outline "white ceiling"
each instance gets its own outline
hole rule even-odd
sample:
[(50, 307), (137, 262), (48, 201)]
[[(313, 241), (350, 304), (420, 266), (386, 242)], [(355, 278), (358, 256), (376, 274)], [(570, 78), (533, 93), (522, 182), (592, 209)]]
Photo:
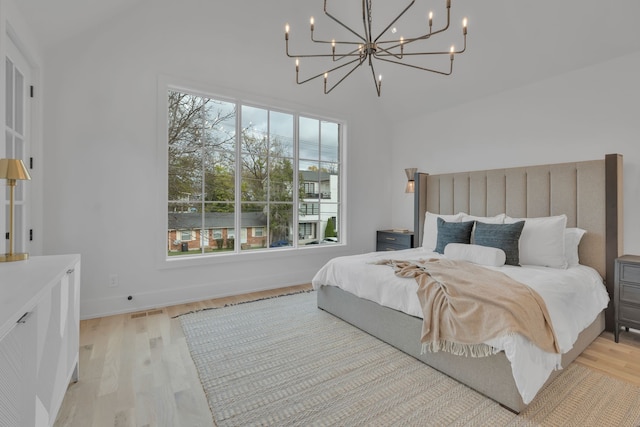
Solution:
[[(636, 21), (640, 15), (640, 1), (636, 0), (534, 0), (452, 0), (452, 27), (444, 37), (446, 44), (459, 43), (461, 39), (460, 21), (463, 16), (470, 18), (467, 53), (456, 57), (453, 76), (446, 77), (398, 66), (379, 66), (376, 70), (383, 74), (383, 90), (380, 105), (389, 116), (400, 119), (417, 111), (434, 111), (585, 67), (640, 50), (640, 38)], [(16, 0), (27, 21), (32, 27), (45, 49), (108, 21), (144, 0)], [(301, 22), (295, 22), (297, 29), (307, 31), (309, 14), (315, 14), (317, 30), (328, 27), (326, 17), (322, 16), (322, 0), (310, 0), (304, 4), (296, 2), (294, 7), (290, 0), (274, 0), (273, 15), (254, 19), (274, 20), (273, 27), (280, 41), (284, 21), (281, 17), (300, 12), (305, 15)], [(391, 7), (398, 8), (410, 1), (374, 0), (374, 21), (387, 23), (391, 14), (384, 9)], [(437, 19), (443, 17), (444, 0), (416, 0), (416, 5), (410, 10), (422, 17), (432, 7)], [(359, 70), (362, 82), (354, 84), (361, 90), (374, 91), (370, 70)], [(336, 0), (328, 3), (337, 16), (347, 16), (348, 12), (339, 9), (348, 3)], [(357, 12), (361, 0), (354, 0), (350, 7)], [(149, 1), (149, 6), (153, 8), (155, 2)]]

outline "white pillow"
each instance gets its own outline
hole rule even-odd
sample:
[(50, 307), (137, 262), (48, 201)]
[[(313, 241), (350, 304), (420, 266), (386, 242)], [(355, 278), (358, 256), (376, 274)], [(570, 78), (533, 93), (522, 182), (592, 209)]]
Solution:
[(504, 213), (496, 215), (497, 216), (487, 217), (475, 216), (464, 213), (460, 213), (462, 214), (461, 222), (472, 221), (477, 221), (485, 223), (494, 224), (503, 224), (506, 216)]
[(422, 247), (432, 252), (435, 250), (437, 243), (437, 218), (439, 217), (448, 222), (460, 222), (460, 218), (462, 217), (462, 213), (459, 213), (451, 215), (447, 215), (435, 214), (430, 212), (426, 212), (425, 217), (424, 229), (423, 236)]
[(578, 249), (581, 239), (586, 232), (586, 230), (578, 228), (566, 228), (564, 232), (565, 253), (565, 257), (568, 267), (571, 267), (579, 265), (579, 260)]
[(564, 234), (567, 218), (563, 213), (562, 215), (536, 218), (512, 218), (508, 216), (505, 219), (505, 223), (513, 223), (518, 221), (525, 220), (525, 224), (520, 237), (519, 246), (519, 260), (521, 265), (534, 265), (558, 268), (567, 268), (567, 263), (564, 251)]
[(498, 267), (505, 265), (506, 255), (502, 249), (485, 246), (465, 244), (455, 243), (448, 243), (444, 250), (445, 257), (457, 260), (462, 260), (481, 265)]

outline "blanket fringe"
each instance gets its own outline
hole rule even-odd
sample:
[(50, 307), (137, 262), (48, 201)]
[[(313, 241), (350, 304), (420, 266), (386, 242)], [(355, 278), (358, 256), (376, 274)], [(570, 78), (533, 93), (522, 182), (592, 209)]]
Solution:
[(483, 343), (477, 344), (465, 344), (443, 340), (439, 341), (422, 343), (421, 355), (429, 352), (434, 353), (441, 351), (447, 352), (455, 355), (469, 357), (477, 357), (475, 358), (491, 356), (501, 351), (496, 348)]

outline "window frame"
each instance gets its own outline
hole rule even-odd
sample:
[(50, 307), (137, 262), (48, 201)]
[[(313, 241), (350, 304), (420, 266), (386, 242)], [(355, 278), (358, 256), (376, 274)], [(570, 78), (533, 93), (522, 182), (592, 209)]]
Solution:
[[(338, 247), (346, 247), (348, 243), (347, 204), (346, 150), (347, 144), (347, 123), (345, 119), (338, 119), (314, 112), (295, 104), (285, 107), (272, 100), (248, 100), (252, 97), (238, 93), (229, 95), (211, 86), (177, 79), (169, 76), (159, 76), (157, 88), (158, 148), (158, 172), (159, 190), (158, 205), (159, 211), (158, 222), (157, 266), (161, 268), (180, 267), (230, 261), (229, 257), (240, 261), (247, 258), (264, 258), (290, 256), (292, 251), (300, 254), (319, 251), (327, 251), (334, 253)], [(168, 94), (169, 90), (180, 91), (214, 100), (234, 103), (237, 107), (236, 122), (236, 129), (240, 129), (242, 106), (254, 107), (276, 112), (294, 115), (294, 170), (298, 172), (300, 167), (299, 148), (299, 121), (301, 116), (310, 119), (334, 123), (339, 126), (338, 171), (339, 182), (338, 186), (339, 198), (336, 204), (341, 226), (340, 242), (324, 245), (310, 245), (298, 244), (298, 225), (300, 221), (300, 204), (302, 200), (298, 198), (298, 191), (294, 191), (292, 221), (294, 225), (292, 237), (293, 245), (280, 248), (268, 248), (252, 250), (242, 250), (238, 244), (233, 251), (214, 254), (204, 253), (187, 256), (170, 256), (167, 251), (167, 242), (168, 164), (167, 136), (168, 132)], [(235, 224), (240, 226), (240, 174), (236, 172)], [(240, 154), (240, 133), (236, 131), (236, 153)], [(299, 188), (299, 173), (294, 175), (294, 187)]]

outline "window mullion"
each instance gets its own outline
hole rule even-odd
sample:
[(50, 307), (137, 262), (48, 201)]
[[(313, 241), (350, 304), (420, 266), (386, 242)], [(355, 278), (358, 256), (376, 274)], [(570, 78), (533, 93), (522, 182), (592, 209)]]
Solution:
[[(202, 111), (200, 136), (201, 140), (201, 193), (200, 197), (201, 213), (201, 219), (200, 242), (199, 242), (201, 253), (205, 252), (203, 236), (204, 232), (208, 232), (206, 228), (205, 207), (205, 196), (206, 164), (206, 134), (205, 136), (206, 128), (206, 106)], [(206, 100), (203, 105), (207, 104)]]
[(293, 128), (293, 136), (294, 140), (293, 153), (294, 158), (293, 161), (294, 168), (293, 169), (293, 181), (294, 185), (293, 194), (293, 216), (292, 220), (293, 224), (293, 232), (294, 246), (298, 248), (299, 242), (299, 218), (300, 220), (299, 205), (300, 202), (299, 197), (299, 172), (300, 168), (299, 161), (299, 115), (294, 113)]
[[(242, 193), (241, 186), (242, 182), (242, 110), (240, 102), (236, 100), (236, 113), (235, 146), (235, 181), (234, 222), (235, 233), (241, 232)], [(234, 247), (234, 252), (238, 253), (241, 245), (237, 244)]]

